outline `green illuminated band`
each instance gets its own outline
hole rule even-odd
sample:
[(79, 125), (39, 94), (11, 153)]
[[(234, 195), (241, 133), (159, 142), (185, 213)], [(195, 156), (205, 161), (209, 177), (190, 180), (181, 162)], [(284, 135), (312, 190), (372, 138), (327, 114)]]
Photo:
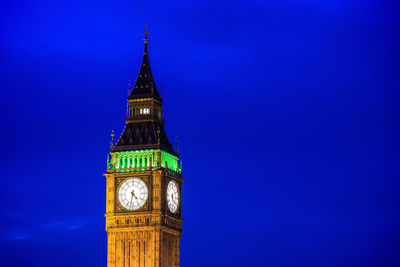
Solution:
[(181, 172), (181, 164), (178, 163), (179, 159), (178, 157), (159, 149), (155, 150), (143, 150), (127, 151), (111, 153), (112, 158), (111, 161), (107, 158), (108, 164), (108, 169), (114, 169), (117, 171), (127, 171), (127, 169), (139, 168), (160, 167), (167, 168), (176, 172)]

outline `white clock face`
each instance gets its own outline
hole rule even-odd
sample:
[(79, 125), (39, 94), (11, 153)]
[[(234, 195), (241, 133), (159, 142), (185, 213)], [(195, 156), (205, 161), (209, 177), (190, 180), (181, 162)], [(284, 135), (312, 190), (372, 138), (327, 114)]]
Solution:
[(141, 180), (137, 178), (131, 178), (124, 181), (120, 186), (118, 192), (118, 198), (119, 202), (125, 209), (130, 210), (136, 210), (142, 207), (145, 203), (148, 197), (148, 190), (146, 184)]
[(170, 180), (167, 186), (167, 204), (169, 209), (172, 213), (176, 213), (178, 211), (179, 203), (179, 193), (178, 188), (176, 182)]

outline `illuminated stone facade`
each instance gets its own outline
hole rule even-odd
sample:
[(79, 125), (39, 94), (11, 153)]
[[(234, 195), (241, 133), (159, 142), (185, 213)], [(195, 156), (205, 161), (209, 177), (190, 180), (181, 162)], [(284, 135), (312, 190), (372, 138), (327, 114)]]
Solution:
[[(145, 49), (142, 63), (137, 80), (128, 98), (126, 125), (122, 134), (115, 146), (113, 145), (107, 159), (106, 186), (106, 228), (108, 239), (108, 248), (107, 267), (175, 267), (180, 266), (180, 238), (182, 231), (182, 167), (178, 154), (173, 148), (168, 139), (164, 130), (164, 120), (162, 112), (162, 99), (158, 92), (153, 79), (149, 65), (147, 41), (147, 35), (145, 41)], [(173, 214), (167, 204), (167, 185), (172, 179), (176, 184), (178, 193), (178, 208)], [(139, 208), (130, 209), (143, 188), (136, 184), (137, 178), (144, 182), (148, 194), (141, 193), (147, 198)], [(121, 185), (125, 181), (128, 186)], [(120, 204), (122, 200), (125, 201), (124, 205)]]

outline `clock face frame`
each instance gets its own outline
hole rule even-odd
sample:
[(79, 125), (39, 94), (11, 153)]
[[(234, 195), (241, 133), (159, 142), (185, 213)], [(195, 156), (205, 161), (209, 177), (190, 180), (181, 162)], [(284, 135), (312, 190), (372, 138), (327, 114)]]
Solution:
[(131, 177), (126, 179), (120, 183), (119, 187), (118, 185), (117, 196), (119, 205), (124, 209), (128, 211), (136, 211), (144, 206), (148, 199), (148, 189), (146, 183), (142, 179), (138, 178)]
[(170, 212), (174, 214), (177, 214), (179, 210), (180, 198), (179, 188), (177, 182), (173, 181), (175, 180), (170, 180), (167, 185), (166, 193), (167, 195), (167, 205)]

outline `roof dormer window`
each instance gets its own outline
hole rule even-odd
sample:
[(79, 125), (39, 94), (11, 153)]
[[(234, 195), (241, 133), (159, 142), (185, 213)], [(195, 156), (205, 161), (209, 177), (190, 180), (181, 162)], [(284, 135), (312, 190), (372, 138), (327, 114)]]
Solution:
[(141, 108), (140, 110), (140, 114), (145, 115), (150, 114), (150, 108)]

